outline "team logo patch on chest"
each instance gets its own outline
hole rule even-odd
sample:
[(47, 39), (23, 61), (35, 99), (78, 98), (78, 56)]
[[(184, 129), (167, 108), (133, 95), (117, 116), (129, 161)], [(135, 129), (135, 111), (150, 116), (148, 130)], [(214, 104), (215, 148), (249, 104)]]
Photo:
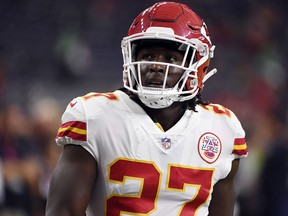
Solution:
[(203, 160), (210, 164), (215, 162), (219, 157), (222, 150), (222, 145), (221, 140), (214, 134), (209, 132), (204, 134), (199, 138), (198, 145), (198, 150), (199, 154)]

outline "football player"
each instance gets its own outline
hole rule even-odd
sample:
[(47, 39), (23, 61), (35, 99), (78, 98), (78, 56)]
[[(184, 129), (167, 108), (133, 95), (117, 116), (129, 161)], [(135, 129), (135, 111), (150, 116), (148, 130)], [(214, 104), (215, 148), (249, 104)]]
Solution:
[(92, 216), (100, 215), (115, 216), (124, 215), (193, 216), (232, 216), (235, 198), (234, 189), (234, 180), (239, 164), (239, 159), (247, 156), (248, 152), (245, 140), (245, 134), (239, 121), (232, 111), (220, 105), (206, 103), (199, 97), (205, 82), (217, 69), (208, 70), (210, 60), (213, 56), (214, 50), (207, 27), (201, 18), (186, 5), (174, 2), (159, 2), (140, 13), (129, 28), (128, 35), (122, 39), (122, 50), (124, 62), (123, 78), (124, 88), (109, 93), (99, 93), (95, 92), (73, 99), (62, 116), (62, 123), (56, 138), (57, 144), (64, 147), (52, 177), (46, 210), (46, 216), (81, 216), (85, 215)]

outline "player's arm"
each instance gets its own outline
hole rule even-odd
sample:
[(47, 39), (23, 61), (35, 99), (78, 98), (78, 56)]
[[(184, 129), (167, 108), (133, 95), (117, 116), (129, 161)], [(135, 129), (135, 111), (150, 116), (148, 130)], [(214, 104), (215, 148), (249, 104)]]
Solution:
[(226, 178), (221, 180), (215, 184), (213, 191), (212, 198), (209, 209), (209, 216), (232, 216), (233, 214), (235, 199), (234, 183), (234, 179), (238, 169), (239, 165), (239, 159), (237, 159), (232, 162), (232, 167), (230, 172)]
[(96, 164), (95, 160), (92, 155), (81, 146), (71, 145), (65, 145), (62, 153), (58, 161), (51, 180), (46, 209), (46, 216), (84, 216), (86, 208), (88, 204), (93, 185), (95, 181), (96, 175)]

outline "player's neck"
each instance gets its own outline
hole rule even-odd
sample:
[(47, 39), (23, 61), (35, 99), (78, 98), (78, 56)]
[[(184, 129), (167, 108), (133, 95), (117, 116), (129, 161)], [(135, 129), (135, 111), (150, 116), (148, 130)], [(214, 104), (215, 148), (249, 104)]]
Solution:
[(174, 103), (170, 106), (166, 108), (162, 109), (153, 109), (146, 106), (142, 104), (142, 107), (153, 121), (159, 123), (165, 131), (169, 130), (171, 128), (180, 120), (183, 115), (185, 111), (183, 104), (178, 102), (179, 103)]

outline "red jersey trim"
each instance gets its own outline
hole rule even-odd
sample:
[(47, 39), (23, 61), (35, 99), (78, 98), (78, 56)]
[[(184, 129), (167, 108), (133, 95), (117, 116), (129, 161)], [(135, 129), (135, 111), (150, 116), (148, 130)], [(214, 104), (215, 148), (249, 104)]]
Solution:
[(86, 128), (86, 123), (84, 122), (74, 121), (70, 121), (72, 122), (69, 122), (62, 124), (58, 131), (56, 138), (57, 139), (61, 138), (62, 137), (69, 137), (75, 140), (84, 141), (86, 141), (86, 137), (87, 133)]
[(248, 154), (248, 149), (245, 138), (236, 138), (234, 141), (234, 145), (232, 153), (233, 154), (240, 156), (244, 156)]

